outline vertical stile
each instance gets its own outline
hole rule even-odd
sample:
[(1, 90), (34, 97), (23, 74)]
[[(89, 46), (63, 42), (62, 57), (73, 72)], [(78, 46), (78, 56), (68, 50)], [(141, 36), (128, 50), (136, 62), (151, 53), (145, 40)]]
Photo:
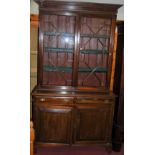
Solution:
[(78, 84), (78, 64), (79, 56), (80, 42), (80, 19), (81, 19), (80, 15), (78, 16), (76, 16), (76, 22), (75, 26), (76, 24), (75, 31), (75, 43), (74, 50), (73, 61), (73, 65), (72, 80), (72, 86), (77, 86)]
[(110, 87), (111, 74), (112, 64), (113, 55), (114, 45), (114, 40), (115, 30), (116, 20), (116, 16), (113, 16), (111, 20), (111, 29), (110, 44), (109, 48), (108, 63), (108, 68), (107, 81), (106, 79), (107, 83), (107, 85), (106, 83), (107, 87)]
[[(60, 33), (59, 32), (59, 23), (60, 25), (59, 20), (59, 16), (57, 16), (57, 27), (56, 32)], [(58, 66), (58, 51), (56, 54), (56, 66)], [(57, 48), (59, 48), (59, 38), (61, 37), (57, 36)]]
[[(45, 42), (48, 42), (44, 45), (49, 46), (51, 39), (50, 41), (50, 36), (47, 36), (47, 41)], [(48, 75), (47, 84), (50, 84), (50, 72), (48, 72)], [(48, 65), (50, 65), (50, 56), (49, 58), (50, 53), (48, 51)], [(49, 24), (46, 24), (47, 28), (48, 31), (49, 29)], [(48, 15), (47, 20), (48, 22), (50, 19)]]
[(43, 15), (39, 14), (39, 22), (40, 20), (39, 25), (39, 35), (38, 42), (39, 40), (38, 48), (38, 52), (39, 50), (37, 57), (37, 73), (38, 71), (37, 78), (37, 85), (42, 85), (43, 75), (43, 58), (42, 60), (43, 56), (43, 51), (44, 45), (43, 47), (44, 38), (43, 34), (44, 20)]

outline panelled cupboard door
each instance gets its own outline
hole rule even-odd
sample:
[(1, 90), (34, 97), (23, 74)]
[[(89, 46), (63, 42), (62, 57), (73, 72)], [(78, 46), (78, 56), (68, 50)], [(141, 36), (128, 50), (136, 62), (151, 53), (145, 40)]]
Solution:
[(86, 105), (77, 106), (76, 113), (76, 119), (77, 121), (76, 128), (75, 143), (86, 143), (84, 142), (93, 143), (106, 143), (110, 142), (111, 136), (111, 132), (113, 113), (113, 104), (108, 104), (101, 107), (97, 107)]
[(46, 104), (44, 105), (36, 105), (36, 113), (37, 117), (36, 124), (36, 141), (38, 142), (56, 143), (65, 144), (69, 144), (71, 143), (72, 131), (72, 108), (70, 107), (64, 106), (46, 106)]

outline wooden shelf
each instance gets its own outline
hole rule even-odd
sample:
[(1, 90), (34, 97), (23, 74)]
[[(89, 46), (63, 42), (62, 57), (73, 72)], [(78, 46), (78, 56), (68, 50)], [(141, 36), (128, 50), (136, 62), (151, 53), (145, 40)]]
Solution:
[[(74, 33), (60, 32), (45, 32), (44, 35), (55, 36), (60, 36), (71, 37), (75, 37), (75, 34)], [(81, 37), (94, 38), (103, 38), (107, 39), (111, 37), (108, 35), (104, 35), (90, 34), (81, 34), (80, 38)]]
[[(72, 67), (57, 67), (45, 65), (44, 67), (44, 71), (57, 71), (68, 72), (72, 72)], [(107, 72), (107, 69), (105, 68), (100, 67), (88, 68), (84, 67), (80, 67), (79, 70), (79, 72), (93, 72), (91, 71), (96, 72)]]
[(63, 53), (64, 52), (73, 53), (73, 49), (71, 48), (55, 48), (49, 47), (45, 47), (45, 52), (55, 52), (53, 53), (58, 52)]
[[(47, 52), (51, 52), (56, 53), (56, 52), (63, 53), (67, 52), (68, 53), (73, 53), (74, 49), (70, 48), (59, 48), (45, 47), (45, 51)], [(80, 50), (80, 53), (85, 54), (107, 54), (110, 53), (106, 50), (104, 50), (92, 49), (94, 50), (90, 49), (85, 49), (87, 50)]]
[(81, 34), (81, 37), (94, 38), (103, 38), (107, 39), (111, 37), (108, 35), (98, 35), (94, 34), (96, 35), (92, 34)]
[(96, 72), (107, 72), (107, 69), (106, 68), (98, 67), (90, 68), (86, 68), (80, 67), (79, 70), (79, 72), (93, 72), (91, 71)]
[(87, 50), (81, 50), (80, 53), (85, 54), (107, 54), (110, 53), (106, 50), (102, 50), (94, 49), (95, 50), (89, 49), (85, 49)]
[(45, 65), (44, 67), (44, 71), (57, 71), (68, 72), (72, 72), (72, 67), (57, 67)]
[(55, 36), (61, 36), (70, 37), (74, 37), (76, 35), (74, 33), (60, 32), (45, 32), (44, 35)]

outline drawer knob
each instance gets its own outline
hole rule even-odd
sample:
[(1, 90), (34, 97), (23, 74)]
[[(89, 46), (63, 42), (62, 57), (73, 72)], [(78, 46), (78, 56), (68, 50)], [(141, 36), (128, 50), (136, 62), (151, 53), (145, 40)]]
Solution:
[(41, 98), (40, 100), (41, 102), (45, 101), (45, 98)]

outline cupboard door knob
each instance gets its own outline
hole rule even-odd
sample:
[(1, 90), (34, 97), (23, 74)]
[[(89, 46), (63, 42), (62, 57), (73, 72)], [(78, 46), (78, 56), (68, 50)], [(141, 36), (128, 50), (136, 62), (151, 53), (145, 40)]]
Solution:
[(40, 100), (41, 102), (45, 101), (45, 98), (41, 98)]

